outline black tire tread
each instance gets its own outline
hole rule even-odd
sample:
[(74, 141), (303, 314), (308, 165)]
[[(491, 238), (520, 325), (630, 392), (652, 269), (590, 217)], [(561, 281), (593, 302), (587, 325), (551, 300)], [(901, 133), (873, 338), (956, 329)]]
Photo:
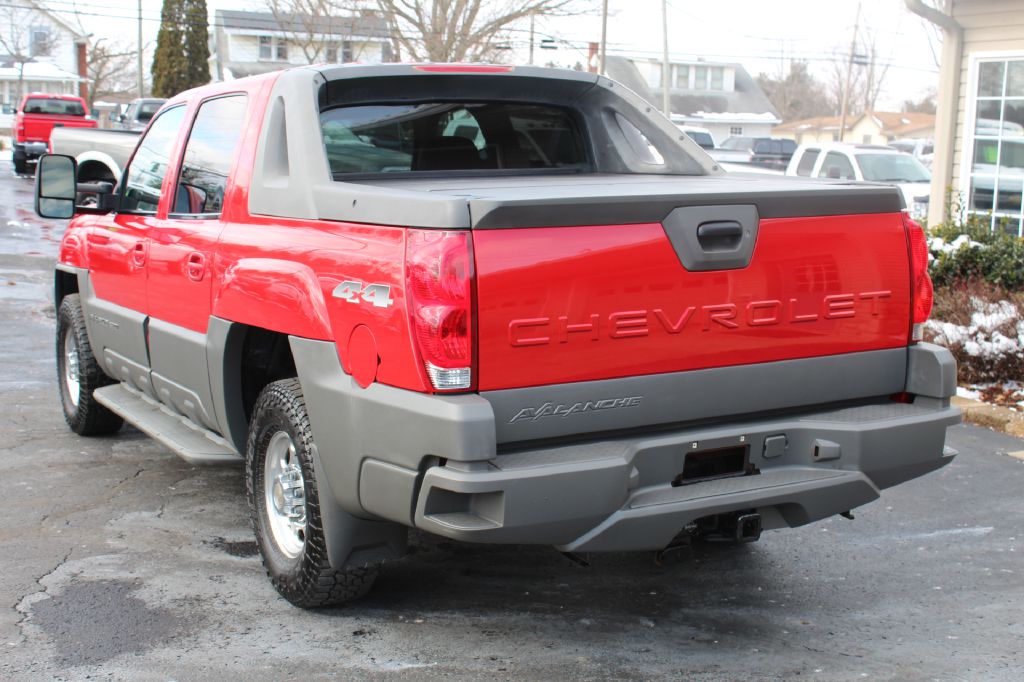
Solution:
[[(313, 438), (301, 386), (297, 379), (284, 379), (269, 384), (262, 391), (253, 410), (246, 451), (246, 486), (251, 520), (265, 569), (275, 589), (292, 604), (304, 608), (314, 608), (340, 605), (365, 595), (371, 588), (378, 573), (378, 566), (369, 566), (335, 569), (330, 566), (321, 519), (317, 486), (312, 460)], [(263, 460), (257, 451), (261, 435), (261, 424), (272, 411), (279, 411), (292, 426), (298, 439), (295, 445), (300, 455), (305, 483), (307, 526), (305, 547), (291, 571), (279, 571), (268, 558), (268, 552), (276, 552), (269, 531), (262, 531), (261, 515)]]
[[(65, 420), (72, 431), (83, 436), (109, 435), (118, 431), (123, 426), (123, 419), (96, 401), (93, 395), (95, 389), (115, 383), (100, 367), (92, 351), (87, 332), (84, 312), (82, 308), (79, 294), (69, 294), (63, 298), (58, 309), (56, 331), (56, 346), (58, 381)], [(64, 365), (63, 350), (64, 333), (70, 327), (76, 337), (79, 359), (79, 379), (81, 387), (77, 409), (66, 403), (63, 372)]]

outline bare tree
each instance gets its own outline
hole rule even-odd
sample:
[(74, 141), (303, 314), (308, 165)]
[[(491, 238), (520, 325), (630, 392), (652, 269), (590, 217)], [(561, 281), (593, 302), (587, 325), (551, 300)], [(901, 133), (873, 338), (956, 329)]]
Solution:
[[(5, 25), (0, 31), (0, 49), (7, 54), (18, 70), (18, 79), (17, 90), (13, 99), (16, 103), (24, 93), (24, 72), (26, 64), (35, 61), (36, 57), (49, 56), (59, 44), (57, 32), (51, 29), (52, 22), (38, 9), (31, 3), (12, 2), (0, 8), (0, 24)], [(40, 34), (44, 33), (36, 30), (41, 27), (46, 27), (45, 38)]]
[(862, 56), (866, 57), (867, 62), (864, 67), (864, 83), (862, 95), (863, 111), (873, 111), (884, 83), (890, 64), (879, 59), (875, 32), (869, 32), (862, 38), (860, 51)]
[(394, 53), (418, 61), (456, 62), (493, 59), (501, 43), (508, 43), (507, 32), (515, 24), (533, 16), (565, 14), (574, 0), (379, 0), (377, 5), (387, 20), (396, 49)]
[[(833, 115), (840, 115), (846, 87), (846, 79), (848, 55), (845, 48), (833, 48), (831, 59), (825, 77), (825, 93)], [(863, 76), (860, 68), (855, 66), (852, 72), (849, 82), (849, 114), (856, 114), (861, 112), (854, 111), (862, 100), (863, 84)]]
[(137, 82), (136, 63), (137, 49), (115, 42), (111, 42), (104, 38), (100, 38), (91, 46), (87, 70), (91, 86), (89, 90), (90, 99), (89, 108), (96, 101), (110, 98), (119, 99), (134, 95), (137, 90)]
[(305, 60), (310, 64), (328, 61), (337, 61), (337, 55), (347, 47), (350, 51), (348, 60), (359, 60), (366, 45), (366, 41), (357, 39), (372, 36), (381, 24), (380, 16), (358, 8), (353, 0), (264, 0), (266, 8), (274, 18), (277, 28), (283, 32), (289, 45), (300, 50)]

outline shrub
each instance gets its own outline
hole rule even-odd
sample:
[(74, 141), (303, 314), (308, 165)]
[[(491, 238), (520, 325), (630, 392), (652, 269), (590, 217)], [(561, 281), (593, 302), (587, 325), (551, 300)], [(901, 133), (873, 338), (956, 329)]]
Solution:
[(1001, 229), (990, 230), (990, 217), (965, 213), (960, 206), (952, 203), (947, 206), (947, 212), (951, 217), (944, 223), (930, 227), (929, 247), (933, 258), (930, 264), (930, 273), (936, 287), (953, 286), (965, 280), (982, 280), (1003, 289), (1014, 291), (1024, 291), (1024, 240)]
[(950, 349), (958, 363), (960, 383), (973, 384), (1024, 380), (1024, 294), (1010, 292), (983, 280), (960, 280), (952, 285), (936, 289), (932, 319), (926, 324), (925, 339)]

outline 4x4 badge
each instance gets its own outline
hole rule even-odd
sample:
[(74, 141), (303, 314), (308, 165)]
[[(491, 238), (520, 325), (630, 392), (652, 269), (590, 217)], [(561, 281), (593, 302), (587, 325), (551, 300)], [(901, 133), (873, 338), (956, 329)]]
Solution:
[(390, 286), (385, 284), (368, 284), (364, 286), (362, 282), (356, 281), (344, 281), (333, 290), (332, 296), (356, 304), (362, 302), (371, 303), (374, 307), (387, 308), (394, 302), (390, 295)]

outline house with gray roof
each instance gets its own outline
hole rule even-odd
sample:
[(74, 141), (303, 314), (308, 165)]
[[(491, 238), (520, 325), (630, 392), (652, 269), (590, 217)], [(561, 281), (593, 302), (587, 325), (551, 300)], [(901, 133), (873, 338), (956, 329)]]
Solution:
[(381, 15), (370, 11), (328, 16), (230, 10), (217, 9), (211, 36), (211, 75), (214, 80), (227, 80), (265, 73), (296, 65), (313, 64), (334, 64), (351, 62), (376, 63), (391, 61), (391, 42), (387, 23)]
[[(671, 119), (678, 124), (702, 127), (710, 131), (717, 145), (731, 136), (759, 137), (771, 135), (772, 126), (782, 123), (778, 112), (748, 72), (739, 64), (694, 60), (671, 62), (669, 76)], [(609, 76), (623, 83), (660, 109), (662, 101), (662, 63), (657, 60), (630, 59), (608, 56), (606, 70)]]

